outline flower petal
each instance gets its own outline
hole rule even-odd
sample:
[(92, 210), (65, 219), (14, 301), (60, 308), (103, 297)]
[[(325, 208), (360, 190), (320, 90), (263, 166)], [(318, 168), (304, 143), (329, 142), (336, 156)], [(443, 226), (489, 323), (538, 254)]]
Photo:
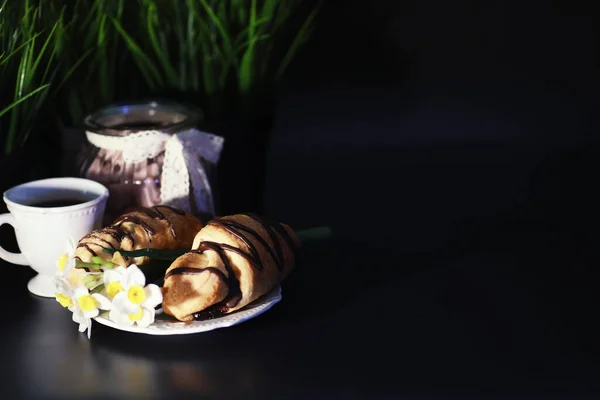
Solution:
[(81, 333), (85, 331), (88, 327), (84, 322), (81, 322), (79, 325), (78, 329)]
[(55, 287), (58, 292), (66, 295), (70, 297), (73, 295), (73, 291), (71, 285), (64, 279), (58, 278), (54, 278), (53, 280)]
[(77, 323), (82, 323), (80, 322), (84, 319), (83, 314), (83, 313), (79, 308), (75, 308), (73, 311), (72, 318), (73, 321)]
[(145, 276), (138, 266), (132, 263), (126, 270), (122, 283), (125, 288), (129, 288), (131, 286), (145, 286)]
[(76, 266), (76, 262), (74, 258), (69, 258), (66, 263), (64, 269), (62, 273), (65, 277), (68, 276), (75, 267)]
[(71, 256), (75, 253), (76, 249), (76, 244), (72, 237), (69, 237), (67, 240), (66, 247), (66, 251), (69, 256)]
[(109, 310), (112, 308), (112, 304), (110, 300), (106, 297), (101, 294), (95, 293), (97, 294), (92, 294), (92, 296), (98, 303), (98, 308), (104, 310)]
[(125, 314), (121, 312), (117, 309), (114, 308), (110, 311), (109, 318), (118, 325), (123, 326), (129, 326), (133, 325), (134, 322)]
[(136, 322), (138, 326), (143, 328), (147, 327), (153, 323), (154, 322), (155, 312), (153, 308), (149, 308), (143, 307), (142, 316), (142, 318)]
[(163, 301), (163, 298), (161, 290), (156, 284), (150, 284), (144, 288), (146, 299), (143, 306), (150, 308), (154, 308)]
[(122, 266), (117, 266), (112, 270), (118, 272), (121, 276), (122, 277), (124, 276), (126, 271), (126, 267)]
[(97, 317), (99, 314), (99, 310), (96, 308), (88, 311), (84, 311), (83, 314), (84, 318), (90, 319), (93, 318)]
[(139, 310), (139, 306), (135, 305), (129, 300), (127, 296), (127, 292), (123, 291), (117, 294), (113, 299), (112, 306), (122, 313), (129, 314), (133, 314)]
[(79, 296), (89, 295), (89, 290), (84, 286), (79, 286), (74, 289), (73, 297), (76, 298), (81, 297)]
[(117, 267), (117, 269), (111, 270), (112, 269), (107, 269), (104, 273), (104, 283), (108, 285), (109, 284), (113, 282), (119, 282), (123, 279), (123, 274), (116, 270), (121, 267)]

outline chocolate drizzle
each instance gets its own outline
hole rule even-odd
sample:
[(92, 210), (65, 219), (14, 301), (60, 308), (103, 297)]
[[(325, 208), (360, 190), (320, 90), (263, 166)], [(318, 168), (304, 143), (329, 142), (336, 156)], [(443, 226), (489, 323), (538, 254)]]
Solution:
[(137, 225), (141, 226), (144, 230), (149, 236), (155, 234), (155, 230), (147, 223), (140, 218), (140, 217), (133, 215), (130, 214), (123, 217), (117, 220), (113, 225), (119, 227), (126, 222), (130, 222)]
[(134, 241), (133, 236), (128, 232), (124, 230), (121, 226), (111, 226), (98, 231), (101, 233), (105, 233), (109, 235), (120, 243), (124, 238), (128, 238), (130, 242), (133, 247)]
[(166, 219), (166, 218), (158, 209), (154, 207), (151, 208), (145, 207), (135, 210), (139, 213), (144, 214), (149, 217), (152, 218), (162, 220)]
[[(296, 244), (285, 228), (281, 223), (272, 220), (263, 216), (263, 217), (257, 215), (252, 213), (246, 213), (246, 215), (252, 218), (258, 222), (269, 232), (270, 236), (275, 243), (276, 241), (276, 236), (273, 232), (277, 232), (283, 239), (292, 251), (293, 254), (295, 255), (298, 250)], [(283, 257), (281, 250), (281, 246), (277, 246), (276, 249), (280, 257)]]
[(109, 226), (93, 232), (82, 238), (83, 243), (80, 242), (77, 246), (79, 248), (84, 248), (90, 252), (94, 257), (98, 254), (88, 245), (95, 245), (101, 247), (100, 243), (85, 243), (84, 239), (95, 239), (109, 246), (113, 249), (117, 249), (117, 247), (109, 241), (101, 237), (102, 234), (108, 235), (119, 244), (125, 238), (129, 240), (132, 248), (135, 244), (133, 235), (124, 229), (123, 224), (129, 222), (140, 226), (145, 231), (148, 236), (148, 243), (150, 246), (152, 237), (156, 233), (155, 229), (140, 217), (134, 214), (137, 213), (157, 220), (166, 221), (173, 237), (176, 238), (176, 234), (173, 222), (168, 219), (159, 208), (165, 208), (178, 215), (186, 215), (184, 211), (168, 206), (161, 205), (148, 208), (142, 208), (136, 209), (133, 213), (127, 214), (117, 219)]
[(222, 271), (217, 268), (213, 267), (209, 267), (201, 269), (189, 267), (181, 267), (172, 270), (165, 275), (164, 280), (174, 275), (195, 275), (200, 274), (204, 272), (211, 272), (218, 276), (219, 279), (226, 283), (228, 282), (228, 279)]
[[(150, 208), (142, 208), (137, 211), (141, 213), (158, 220), (166, 221), (171, 232), (173, 237), (176, 238), (177, 236), (174, 227), (173, 223), (159, 210), (157, 206)], [(162, 206), (169, 209), (177, 214), (181, 215), (186, 214), (180, 210), (174, 211), (176, 209), (166, 206)]]
[(77, 246), (78, 248), (82, 247), (86, 249), (93, 257), (97, 256), (97, 253), (91, 248), (90, 247), (87, 243), (79, 243)]
[(241, 240), (247, 246), (250, 253), (248, 258), (252, 265), (259, 271), (263, 269), (263, 265), (259, 255), (258, 251), (252, 242), (242, 232), (248, 233), (254, 238), (261, 243), (274, 260), (278, 269), (282, 272), (284, 264), (283, 251), (277, 234), (279, 234), (295, 254), (296, 247), (292, 239), (282, 225), (277, 222), (267, 220), (254, 214), (247, 214), (243, 214), (255, 220), (266, 230), (272, 245), (271, 247), (264, 238), (257, 232), (247, 226), (234, 221), (218, 218), (213, 220), (208, 223), (209, 225), (218, 226), (224, 229)]
[[(115, 249), (115, 246), (109, 241), (100, 236), (98, 231), (94, 231), (83, 237), (82, 239), (95, 239), (99, 241), (113, 249)], [(84, 247), (82, 242), (76, 246), (78, 247)]]
[[(207, 224), (222, 228), (240, 240), (246, 245), (248, 252), (228, 244), (205, 241), (201, 242), (197, 249), (190, 252), (200, 254), (207, 250), (213, 250), (219, 255), (228, 274), (226, 281), (228, 288), (228, 293), (225, 299), (220, 302), (193, 314), (195, 320), (211, 319), (221, 316), (237, 305), (242, 298), (239, 280), (236, 276), (227, 252), (233, 252), (246, 259), (252, 267), (259, 271), (263, 270), (264, 266), (257, 248), (254, 244), (244, 233), (248, 234), (259, 242), (272, 257), (279, 271), (283, 271), (284, 265), (284, 254), (279, 237), (287, 244), (295, 254), (296, 248), (295, 243), (284, 227), (278, 222), (265, 219), (253, 214), (243, 214), (259, 223), (266, 231), (272, 244), (271, 246), (259, 233), (247, 226), (229, 219), (217, 218)], [(200, 274), (207, 270), (214, 271), (214, 267), (193, 269), (188, 267), (180, 267), (172, 270), (165, 275), (165, 280), (169, 277), (176, 274)]]
[(182, 216), (185, 215), (185, 211), (179, 209), (166, 205), (158, 205), (160, 206), (156, 206), (152, 207), (155, 208), (160, 207), (168, 209), (174, 213)]

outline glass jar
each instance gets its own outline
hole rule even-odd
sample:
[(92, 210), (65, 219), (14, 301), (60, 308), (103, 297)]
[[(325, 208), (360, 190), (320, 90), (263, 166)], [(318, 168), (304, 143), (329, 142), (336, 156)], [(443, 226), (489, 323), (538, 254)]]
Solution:
[[(85, 118), (84, 127), (88, 140), (76, 160), (80, 176), (102, 183), (109, 189), (110, 195), (107, 204), (105, 221), (111, 221), (125, 212), (138, 207), (150, 207), (161, 203), (161, 188), (162, 174), (165, 152), (164, 147), (157, 149), (148, 157), (141, 156), (135, 161), (130, 161), (119, 146), (127, 141), (128, 136), (136, 141), (129, 141), (129, 146), (138, 146), (137, 141), (143, 141), (139, 134), (146, 132), (154, 132), (159, 134), (174, 135), (195, 128), (201, 119), (201, 112), (192, 108), (176, 103), (160, 101), (162, 102), (146, 102), (111, 105), (95, 112)], [(146, 143), (140, 142), (139, 146), (143, 147)]]

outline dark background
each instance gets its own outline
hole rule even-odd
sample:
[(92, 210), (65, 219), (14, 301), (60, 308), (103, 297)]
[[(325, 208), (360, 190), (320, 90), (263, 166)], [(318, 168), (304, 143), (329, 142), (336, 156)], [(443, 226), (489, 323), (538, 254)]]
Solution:
[[(137, 337), (97, 326), (91, 342), (77, 336), (67, 314), (61, 314), (61, 330), (46, 330), (57, 312), (41, 300), (28, 301), (33, 317), (22, 323), (30, 334), (7, 330), (7, 361), (21, 359), (19, 345), (60, 356), (66, 350), (102, 367), (102, 377), (117, 374), (125, 361), (156, 372), (150, 380), (158, 395), (201, 393), (223, 398), (388, 398), (466, 394), (516, 398), (592, 398), (599, 392), (598, 305), (598, 180), (599, 84), (597, 19), (592, 1), (538, 1), (351, 0), (326, 2), (316, 36), (294, 65), (279, 103), (269, 154), (266, 202), (269, 214), (299, 229), (330, 224), (335, 234), (328, 242), (306, 245), (295, 272), (284, 285), (284, 301), (268, 313), (237, 328), (179, 338)], [(24, 380), (17, 385), (21, 393), (63, 394), (66, 389), (47, 382), (48, 372), (34, 373), (36, 355), (32, 350), (21, 366), (8, 374), (31, 374), (33, 385)], [(211, 379), (195, 391), (179, 385), (163, 372), (180, 366)], [(131, 393), (89, 387), (80, 390), (113, 394)], [(70, 327), (74, 334), (58, 338)]]
[(349, 324), (337, 330), (339, 345), (321, 353), (355, 360), (362, 367), (332, 368), (322, 376), (345, 376), (346, 387), (362, 387), (361, 382), (377, 382), (382, 391), (447, 393), (475, 391), (565, 396), (596, 392), (599, 360), (596, 323), (598, 302), (598, 179), (599, 85), (597, 17), (592, 2), (568, 1), (373, 1), (329, 2), (314, 41), (295, 65), (284, 101), (280, 104), (270, 156), (267, 201), (269, 213), (298, 227), (330, 224), (336, 235), (330, 254), (295, 274), (298, 291), (309, 286), (312, 299), (319, 304), (353, 304), (346, 314), (355, 316), (354, 324), (374, 323), (367, 328)]
[[(350, 1), (327, 5), (317, 35), (292, 72), (287, 99), (281, 103), (272, 146), (272, 173), (267, 201), (277, 213), (311, 223), (329, 221), (353, 229), (356, 223), (390, 233), (376, 239), (396, 243), (397, 234), (406, 234), (400, 242), (411, 248), (438, 235), (441, 242), (467, 218), (487, 217), (528, 207), (527, 218), (553, 217), (568, 225), (575, 222), (567, 213), (586, 219), (595, 207), (595, 187), (600, 72), (592, 2), (562, 1), (374, 1), (364, 2)], [(290, 210), (286, 202), (297, 201), (305, 211)], [(390, 218), (403, 225), (399, 228), (388, 223)], [(340, 233), (353, 235), (352, 229), (342, 229)]]

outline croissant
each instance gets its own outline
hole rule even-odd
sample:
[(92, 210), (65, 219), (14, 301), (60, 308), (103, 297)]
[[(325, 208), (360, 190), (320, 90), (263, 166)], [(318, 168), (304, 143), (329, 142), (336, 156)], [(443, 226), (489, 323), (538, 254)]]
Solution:
[[(172, 207), (160, 205), (149, 208), (140, 208), (125, 214), (115, 220), (110, 226), (91, 232), (80, 240), (75, 251), (75, 257), (85, 262), (90, 262), (93, 256), (99, 256), (107, 260), (114, 260), (111, 254), (103, 251), (103, 248), (108, 248), (127, 251), (145, 248), (168, 249), (189, 249), (193, 243), (194, 237), (202, 227), (202, 223), (193, 215)], [(135, 257), (124, 261), (128, 264), (134, 263), (140, 265), (144, 264), (149, 261), (148, 257)]]
[(191, 251), (177, 258), (166, 271), (163, 288), (163, 301), (162, 306), (165, 313), (185, 322), (197, 319), (209, 319), (238, 310), (267, 293), (283, 280), (294, 267), (295, 253), (300, 243), (293, 229), (287, 225), (270, 221), (253, 214), (239, 214), (211, 220), (195, 237)]

